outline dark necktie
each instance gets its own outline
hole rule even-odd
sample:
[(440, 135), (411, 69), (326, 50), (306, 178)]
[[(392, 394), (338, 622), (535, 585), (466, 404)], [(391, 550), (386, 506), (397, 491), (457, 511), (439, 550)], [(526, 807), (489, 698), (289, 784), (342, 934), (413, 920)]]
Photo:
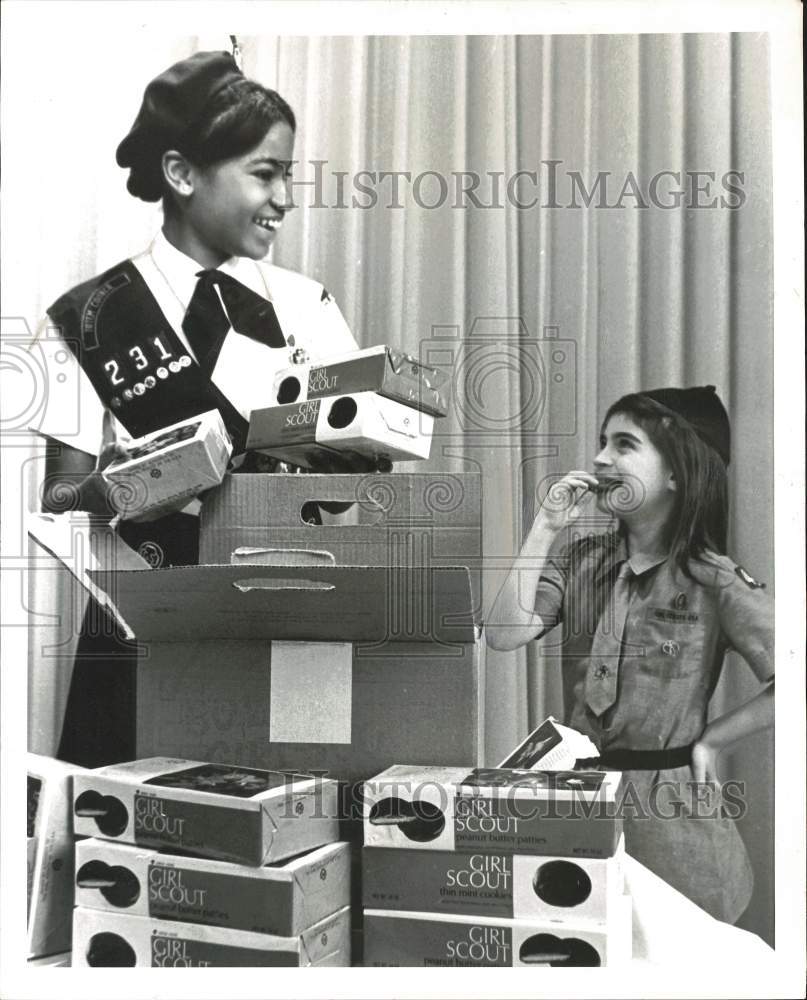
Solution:
[(620, 664), (623, 653), (623, 641), (631, 597), (631, 580), (634, 574), (628, 561), (624, 561), (621, 566), (609, 602), (604, 609), (596, 628), (590, 654), (590, 664), (585, 684), (585, 701), (595, 715), (600, 716), (617, 701)]
[[(228, 275), (215, 269), (198, 271), (198, 281), (184, 318), (182, 328), (202, 369), (207, 375), (211, 375), (231, 324), (236, 332), (274, 348), (285, 347), (286, 343), (275, 312), (273, 304)], [(227, 313), (222, 307), (216, 286), (220, 289)]]

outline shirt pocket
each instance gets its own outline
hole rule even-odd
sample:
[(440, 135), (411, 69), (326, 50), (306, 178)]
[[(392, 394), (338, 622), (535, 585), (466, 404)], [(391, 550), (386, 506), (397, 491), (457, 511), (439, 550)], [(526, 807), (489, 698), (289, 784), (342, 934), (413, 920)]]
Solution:
[(639, 675), (655, 680), (685, 680), (704, 674), (704, 665), (712, 660), (711, 646), (714, 641), (714, 631), (708, 616), (701, 613), (673, 613), (664, 608), (648, 607), (643, 617), (637, 621), (627, 636), (628, 646), (625, 650), (625, 655)]

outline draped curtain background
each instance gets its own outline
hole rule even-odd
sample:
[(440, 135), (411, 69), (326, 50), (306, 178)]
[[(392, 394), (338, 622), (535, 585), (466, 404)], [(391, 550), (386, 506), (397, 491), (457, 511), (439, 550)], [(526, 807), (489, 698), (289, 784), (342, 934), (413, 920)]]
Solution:
[[(297, 113), (295, 201), (275, 250), (275, 261), (319, 279), (334, 294), (362, 347), (385, 341), (416, 354), (440, 347), (454, 362), (453, 404), (426, 468), (481, 471), (484, 491), (484, 613), (492, 602), (533, 510), (534, 490), (552, 473), (591, 466), (601, 416), (608, 404), (625, 392), (662, 385), (715, 384), (731, 414), (734, 448), (730, 553), (773, 586), (772, 310), (768, 48), (765, 35), (700, 35), (459, 37), (254, 37), (241, 39), (246, 73), (279, 90)], [(76, 59), (54, 40), (43, 39), (37, 67), (12, 51), (4, 76), (4, 316), (24, 317), (32, 327), (59, 292), (146, 245), (160, 214), (128, 197), (112, 153), (135, 115), (145, 82), (172, 62), (202, 48), (226, 48), (225, 35), (102, 48), (91, 62)], [(494, 764), (546, 713), (562, 714), (558, 664), (535, 643), (527, 650), (486, 656), (485, 761)], [(746, 780), (749, 811), (740, 825), (753, 860), (758, 889), (742, 924), (772, 940), (773, 738), (764, 734), (744, 742), (726, 761), (726, 774)], [(569, 205), (574, 170), (590, 193), (599, 173), (608, 171), (606, 203), (615, 204), (630, 173), (647, 202), (650, 178), (662, 171), (711, 171), (699, 203), (728, 194), (720, 179), (730, 170), (741, 171), (742, 207), (640, 207), (630, 191), (616, 207)], [(69, 655), (43, 664), (33, 659), (29, 689), (32, 750), (52, 752), (69, 672)], [(719, 713), (756, 693), (757, 685), (743, 661), (729, 657), (713, 706)], [(401, 178), (397, 208), (392, 208), (391, 180), (370, 182), (379, 200), (371, 208), (352, 180), (359, 171), (409, 171), (420, 187)], [(478, 203), (455, 195), (460, 171), (479, 173)], [(51, 573), (46, 594), (33, 582), (36, 608), (59, 604)], [(506, 194), (505, 183), (519, 171), (537, 171), (538, 187), (526, 175)], [(556, 207), (547, 207), (550, 172), (556, 169)], [(675, 181), (668, 178), (658, 189), (669, 205)], [(479, 345), (479, 365), (468, 363), (470, 345)], [(37, 460), (18, 473), (35, 481)], [(501, 175), (498, 199), (490, 186)]]

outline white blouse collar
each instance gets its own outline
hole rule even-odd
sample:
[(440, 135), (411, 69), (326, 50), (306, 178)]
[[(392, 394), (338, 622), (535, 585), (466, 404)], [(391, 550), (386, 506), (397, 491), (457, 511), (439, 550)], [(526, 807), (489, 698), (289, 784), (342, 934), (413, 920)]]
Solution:
[[(172, 245), (161, 230), (155, 236), (150, 249), (150, 253), (155, 264), (186, 310), (196, 286), (198, 272), (203, 269), (199, 263)], [(220, 264), (218, 270), (228, 274), (266, 299), (271, 298), (257, 262), (246, 258), (232, 257)]]

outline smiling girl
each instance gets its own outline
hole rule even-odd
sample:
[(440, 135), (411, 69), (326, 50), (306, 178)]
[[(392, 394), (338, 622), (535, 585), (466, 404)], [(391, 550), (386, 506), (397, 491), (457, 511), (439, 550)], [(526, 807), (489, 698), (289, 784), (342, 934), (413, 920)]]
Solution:
[[(493, 607), (485, 635), (495, 649), (515, 649), (560, 625), (566, 722), (591, 738), (600, 750), (597, 766), (623, 770), (623, 815), (627, 851), (714, 916), (734, 923), (749, 903), (753, 882), (748, 855), (718, 789), (718, 759), (722, 750), (773, 722), (773, 603), (758, 582), (725, 555), (728, 514), (727, 467), (731, 450), (728, 416), (712, 386), (685, 389), (660, 389), (624, 396), (610, 407), (603, 421), (594, 472), (574, 471), (555, 484), (542, 504)], [(764, 687), (752, 700), (707, 724), (707, 709), (729, 647), (739, 651)], [(616, 516), (616, 531), (583, 535), (556, 552), (561, 531), (574, 525), (590, 497), (596, 496), (598, 509)]]
[[(53, 407), (38, 431), (89, 457), (99, 453), (104, 409), (114, 418), (109, 427), (120, 437), (136, 437), (213, 408), (220, 409), (238, 457), (243, 451), (249, 413), (254, 406), (266, 404), (274, 373), (291, 362), (354, 350), (358, 347), (332, 297), (315, 281), (263, 261), (292, 206), (290, 185), (296, 123), (292, 110), (278, 94), (244, 77), (228, 53), (204, 51), (176, 64), (148, 84), (136, 121), (117, 149), (117, 164), (129, 170), (127, 188), (134, 197), (162, 204), (164, 225), (144, 252), (65, 293), (48, 310), (49, 319), (62, 335), (50, 352), (68, 352), (72, 363), (67, 375), (76, 393), (62, 392), (62, 397), (81, 400), (79, 433), (66, 437), (69, 421)], [(80, 485), (79, 509), (98, 509), (97, 476)], [(79, 460), (73, 456), (72, 472), (81, 472)], [(62, 448), (62, 465), (72, 457)], [(64, 363), (54, 369), (65, 375)]]
[[(49, 321), (61, 337), (42, 343), (54, 376), (64, 387), (36, 431), (50, 439), (43, 496), (44, 510), (78, 509), (112, 518), (100, 469), (126, 450), (123, 442), (212, 409), (219, 409), (234, 445), (233, 464), (245, 472), (260, 460), (260, 471), (273, 471), (260, 456), (244, 456), (249, 414), (256, 405), (266, 405), (275, 373), (295, 361), (314, 360), (358, 348), (334, 300), (318, 282), (263, 261), (292, 206), (290, 185), (296, 123), (292, 110), (277, 93), (245, 78), (228, 52), (203, 52), (177, 63), (148, 84), (134, 124), (117, 149), (117, 163), (129, 171), (127, 190), (139, 200), (162, 203), (163, 225), (147, 250), (63, 294), (48, 310)], [(59, 757), (88, 767), (129, 759), (133, 754), (133, 650), (122, 640), (108, 616), (93, 604), (84, 619)], [(188, 509), (149, 522), (121, 521), (118, 533), (155, 566), (195, 563), (198, 551), (198, 501)], [(59, 399), (81, 411), (77, 433), (74, 413), (59, 409)]]

